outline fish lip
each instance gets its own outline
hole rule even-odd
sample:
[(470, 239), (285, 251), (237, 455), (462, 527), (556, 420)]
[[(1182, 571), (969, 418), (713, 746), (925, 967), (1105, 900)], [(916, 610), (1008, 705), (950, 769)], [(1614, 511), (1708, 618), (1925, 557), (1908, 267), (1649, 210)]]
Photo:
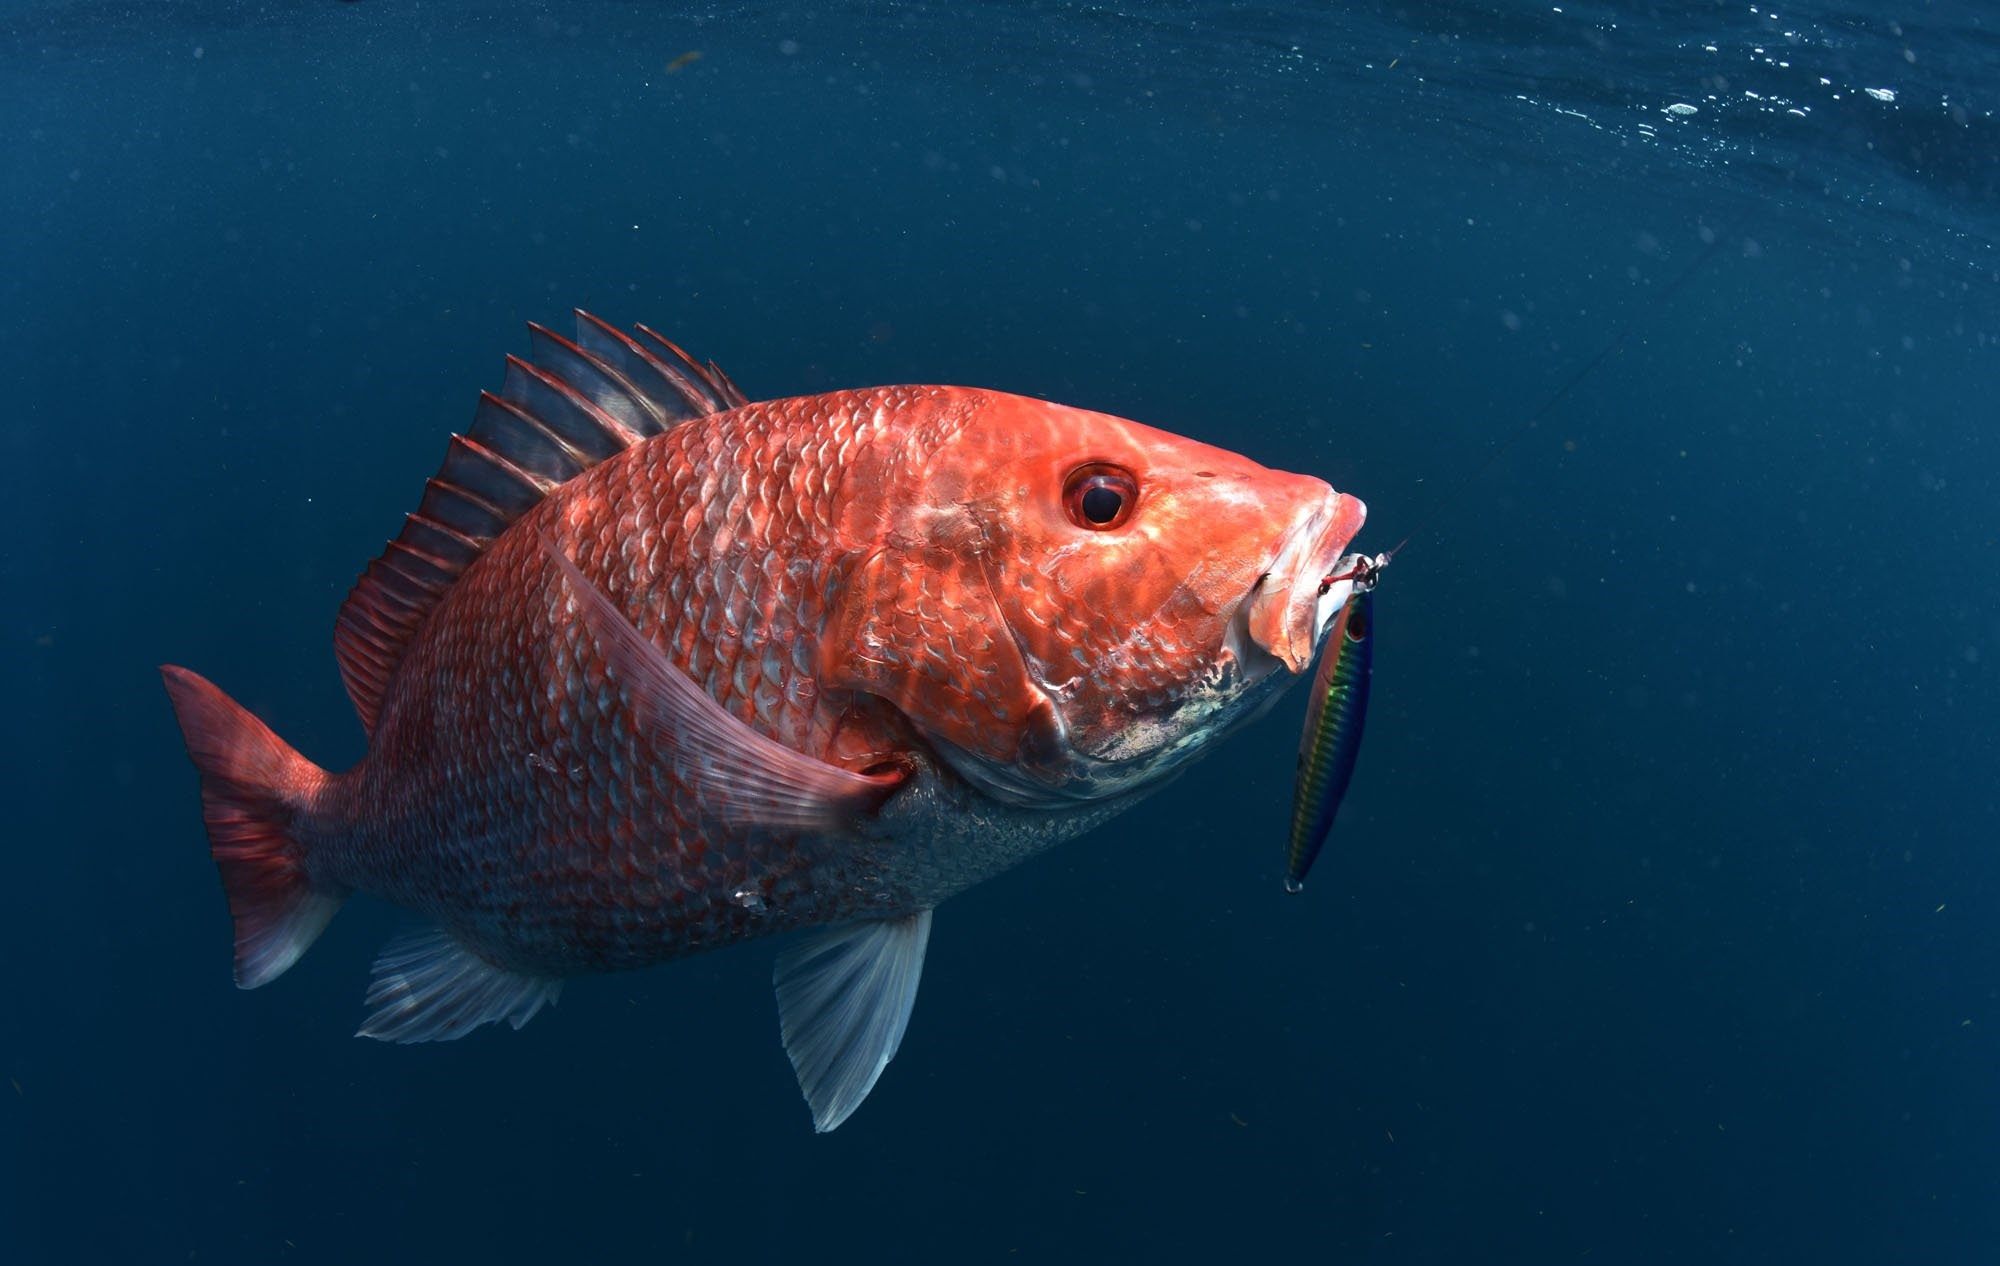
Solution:
[(1356, 497), (1329, 489), (1326, 496), (1302, 512), (1282, 541), (1260, 581), (1243, 604), (1243, 627), (1249, 641), (1297, 675), (1309, 668), (1328, 621), (1319, 582), (1331, 572), (1366, 518), (1366, 505)]

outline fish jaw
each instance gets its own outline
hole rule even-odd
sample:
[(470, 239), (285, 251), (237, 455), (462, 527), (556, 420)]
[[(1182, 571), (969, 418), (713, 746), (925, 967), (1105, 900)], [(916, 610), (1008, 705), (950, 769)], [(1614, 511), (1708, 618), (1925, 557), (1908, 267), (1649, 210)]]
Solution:
[(1246, 599), (1243, 622), (1244, 632), (1257, 649), (1277, 659), (1294, 675), (1304, 672), (1311, 662), (1330, 614), (1339, 604), (1327, 605), (1332, 589), (1322, 594), (1321, 580), (1333, 573), (1345, 547), (1365, 522), (1366, 506), (1359, 498), (1330, 489), (1324, 498), (1302, 507), (1254, 591)]
[[(1263, 714), (1311, 663), (1328, 623), (1321, 612), (1321, 581), (1336, 570), (1343, 551), (1366, 517), (1366, 504), (1315, 479), (1278, 475), (1261, 498), (1268, 507), (1281, 491), (1304, 490), (1289, 521), (1280, 519), (1268, 536), (1263, 568), (1246, 558), (1234, 601), (1212, 592), (1215, 613), (1226, 621), (1201, 670), (1160, 706), (1123, 715), (1118, 726), (1087, 741), (1065, 722), (1064, 702), (1077, 695), (1084, 678), (1043, 689), (1052, 706), (1044, 711), (1054, 730), (1038, 749), (1042, 760), (989, 761), (946, 748), (945, 758), (959, 773), (997, 799), (1015, 805), (1077, 804), (1133, 797), (1160, 785), (1223, 737)], [(1344, 599), (1353, 582), (1339, 580), (1329, 587)]]

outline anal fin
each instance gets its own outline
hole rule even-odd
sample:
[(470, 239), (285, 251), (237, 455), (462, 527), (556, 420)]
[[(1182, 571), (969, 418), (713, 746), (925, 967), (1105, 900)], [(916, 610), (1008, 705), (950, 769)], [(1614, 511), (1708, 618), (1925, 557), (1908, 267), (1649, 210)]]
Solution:
[(543, 1005), (555, 1002), (561, 990), (561, 979), (526, 975), (495, 966), (471, 951), (443, 929), (432, 927), (405, 933), (392, 940), (378, 956), (365, 1002), (372, 1009), (356, 1035), (400, 1043), (452, 1040), (483, 1024), (505, 1019), (518, 1031)]
[(815, 933), (780, 955), (774, 975), (784, 1044), (812, 1113), (817, 1133), (837, 1128), (864, 1100), (899, 1047), (917, 993), (933, 915), (927, 910), (903, 918), (852, 924)]

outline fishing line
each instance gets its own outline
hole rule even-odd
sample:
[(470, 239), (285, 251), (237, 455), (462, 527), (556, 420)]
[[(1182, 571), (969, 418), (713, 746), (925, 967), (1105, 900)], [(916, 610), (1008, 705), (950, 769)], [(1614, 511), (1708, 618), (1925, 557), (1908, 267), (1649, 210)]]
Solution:
[(1389, 562), (1470, 486), (1490, 472), (1494, 466), (1702, 270), (1718, 251), (1724, 237), (1704, 229), (1708, 235), (1701, 251), (1499, 443), (1480, 464), (1449, 489), (1411, 533), (1385, 554), (1346, 554), (1319, 583), (1318, 623), (1330, 629), (1320, 650), (1301, 739), (1284, 889), (1297, 894), (1329, 835), (1358, 757), (1370, 691), (1374, 623), (1371, 593)]
[(1724, 235), (1708, 229), (1709, 236), (1695, 257), (1648, 300), (1644, 309), (1615, 332), (1611, 338), (1577, 368), (1552, 393), (1488, 454), (1485, 460), (1444, 493), (1410, 533), (1380, 558), (1380, 564), (1371, 570), (1377, 571), (1433, 523), (1442, 510), (1486, 475), (1602, 364), (1617, 352), (1713, 259), (1725, 241)]

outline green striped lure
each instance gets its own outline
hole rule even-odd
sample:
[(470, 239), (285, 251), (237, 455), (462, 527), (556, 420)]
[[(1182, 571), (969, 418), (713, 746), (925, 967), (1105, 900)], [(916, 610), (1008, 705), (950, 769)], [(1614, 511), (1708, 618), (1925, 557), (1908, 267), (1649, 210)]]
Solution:
[[(1361, 741), (1372, 674), (1372, 591), (1382, 571), (1414, 534), (1380, 555), (1349, 554), (1342, 557), (1320, 584), (1318, 618), (1323, 625), (1333, 615), (1332, 629), (1323, 642), (1301, 741), (1285, 885), (1288, 892), (1298, 892), (1324, 844), (1350, 780)], [(1628, 340), (1636, 328), (1690, 282), (1720, 250), (1727, 238), (1703, 225), (1701, 250), (1515, 428), (1457, 486), (1460, 495), (1475, 484)], [(1456, 502), (1458, 493), (1439, 500), (1439, 508)]]
[(1351, 554), (1343, 557), (1321, 584), (1322, 611), (1339, 604), (1321, 651), (1301, 739), (1296, 775), (1294, 808), (1284, 887), (1297, 894), (1324, 844), (1352, 776), (1364, 728), (1372, 671), (1372, 590), (1395, 551), (1379, 555)]

